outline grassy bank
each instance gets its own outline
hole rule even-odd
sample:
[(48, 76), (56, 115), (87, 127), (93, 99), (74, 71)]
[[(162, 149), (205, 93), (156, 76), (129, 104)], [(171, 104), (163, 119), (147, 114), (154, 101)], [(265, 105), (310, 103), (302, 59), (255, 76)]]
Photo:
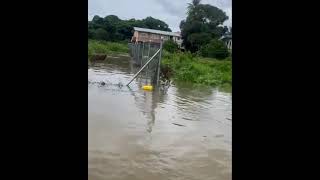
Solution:
[(217, 86), (225, 88), (231, 87), (232, 81), (232, 76), (231, 59), (222, 60), (218, 60), (210, 58), (206, 58), (195, 56), (189, 53), (172, 53), (164, 52), (162, 63), (162, 71), (170, 77), (177, 81), (183, 81), (190, 82), (198, 84), (213, 86)]
[(128, 54), (129, 50), (128, 45), (126, 42), (122, 43), (118, 42), (108, 42), (104, 41), (90, 40), (89, 38), (88, 43), (88, 55), (89, 57), (93, 55), (94, 54), (104, 54), (111, 55), (124, 54)]
[[(178, 53), (170, 53), (164, 50), (162, 58), (163, 57), (161, 65), (162, 73), (166, 78), (170, 78), (176, 81), (187, 82), (203, 85), (216, 86), (229, 89), (232, 83), (232, 76), (231, 59), (222, 60), (218, 60), (210, 58), (205, 58), (198, 56), (193, 55), (190, 53), (176, 52)], [(129, 50), (128, 44), (125, 41), (124, 43), (118, 42), (108, 42), (104, 41), (88, 40), (88, 53), (89, 57), (95, 54), (104, 54), (111, 55), (128, 54)]]

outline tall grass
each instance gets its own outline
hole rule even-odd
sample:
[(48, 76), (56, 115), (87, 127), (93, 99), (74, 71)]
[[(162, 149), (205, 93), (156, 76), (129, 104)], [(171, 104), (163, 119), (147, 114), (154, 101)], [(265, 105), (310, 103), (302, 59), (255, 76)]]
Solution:
[(129, 52), (128, 44), (126, 43), (111, 42), (92, 40), (88, 40), (88, 56), (92, 56), (94, 54), (108, 54), (106, 55), (113, 54), (125, 54)]
[(173, 72), (173, 79), (180, 81), (184, 81), (212, 86), (231, 86), (232, 82), (232, 75), (231, 60), (218, 60), (210, 58), (204, 58), (197, 56), (195, 56), (189, 53), (172, 53), (164, 52), (162, 63), (162, 69), (170, 69), (170, 72)]

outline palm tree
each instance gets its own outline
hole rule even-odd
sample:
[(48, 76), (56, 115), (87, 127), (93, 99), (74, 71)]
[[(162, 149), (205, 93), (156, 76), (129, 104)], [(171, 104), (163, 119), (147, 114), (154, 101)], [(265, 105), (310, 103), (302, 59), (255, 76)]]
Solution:
[(189, 14), (190, 15), (196, 7), (197, 6), (200, 4), (201, 0), (192, 0), (192, 3), (188, 3), (187, 14)]

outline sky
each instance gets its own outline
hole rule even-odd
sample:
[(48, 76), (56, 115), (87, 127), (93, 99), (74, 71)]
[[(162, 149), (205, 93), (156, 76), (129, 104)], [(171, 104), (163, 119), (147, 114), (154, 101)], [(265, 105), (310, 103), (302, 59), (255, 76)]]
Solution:
[[(180, 21), (186, 18), (187, 4), (193, 0), (88, 0), (88, 20), (92, 19), (94, 15), (99, 15), (100, 17), (104, 17), (108, 15), (115, 15), (122, 19), (129, 19), (133, 18), (138, 19), (143, 19), (151, 15), (154, 18), (159, 19), (167, 23), (170, 29), (174, 32), (180, 31), (179, 27)], [(202, 0), (201, 3), (204, 4), (209, 4), (217, 7), (221, 9), (226, 13), (229, 19), (223, 24), (227, 26), (232, 26), (232, 0)]]

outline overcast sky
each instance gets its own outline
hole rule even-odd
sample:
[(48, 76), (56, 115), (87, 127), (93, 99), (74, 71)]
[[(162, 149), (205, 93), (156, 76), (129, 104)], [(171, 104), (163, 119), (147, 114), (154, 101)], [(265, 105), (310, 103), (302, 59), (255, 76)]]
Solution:
[[(88, 19), (91, 20), (94, 15), (98, 15), (104, 17), (107, 15), (115, 15), (122, 19), (131, 19), (129, 18), (142, 19), (151, 16), (154, 18), (159, 19), (167, 23), (173, 32), (180, 31), (179, 27), (180, 21), (186, 18), (187, 3), (191, 2), (193, 0), (88, 0)], [(221, 9), (226, 13), (229, 18), (229, 20), (225, 22), (225, 25), (232, 26), (232, 0), (201, 0), (202, 4), (210, 4), (217, 7)]]

